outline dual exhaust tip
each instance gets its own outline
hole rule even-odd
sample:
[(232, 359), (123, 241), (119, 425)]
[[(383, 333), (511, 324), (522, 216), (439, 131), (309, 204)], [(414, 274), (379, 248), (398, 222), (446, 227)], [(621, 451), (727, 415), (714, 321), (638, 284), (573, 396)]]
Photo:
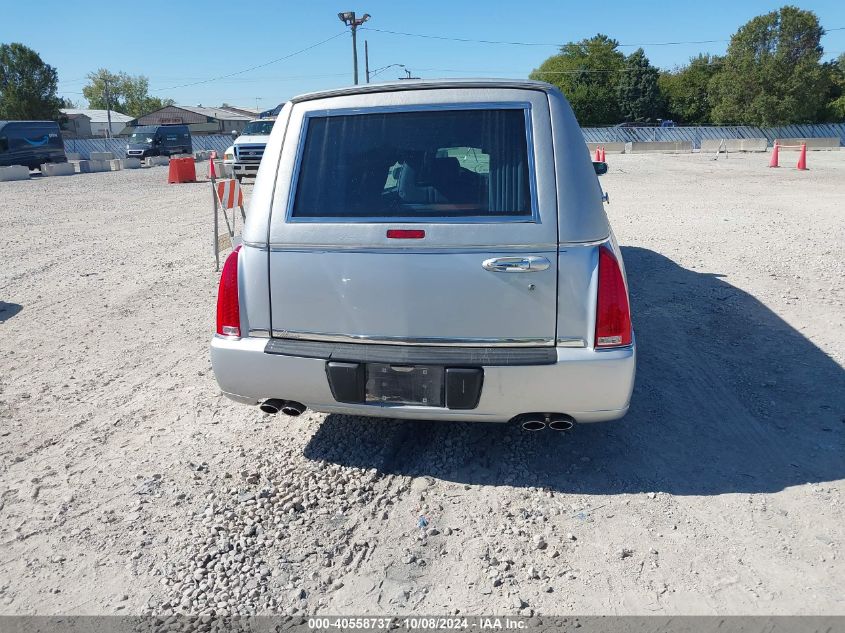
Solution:
[(263, 402), (259, 407), (264, 413), (272, 414), (276, 414), (280, 412), (293, 417), (301, 415), (305, 411), (306, 407), (301, 403), (293, 401), (271, 398)]
[[(529, 431), (539, 431), (547, 428), (556, 431), (569, 431), (574, 427), (575, 421), (570, 415), (556, 413), (534, 413), (518, 416), (518, 420), (524, 430)], [(293, 417), (301, 415), (307, 409), (302, 403), (280, 399), (272, 398), (264, 401), (259, 407), (266, 414), (276, 414), (280, 412)]]
[(523, 429), (527, 431), (540, 431), (547, 428), (556, 431), (569, 431), (574, 427), (575, 421), (571, 416), (565, 414), (555, 413), (533, 413), (519, 416), (519, 421)]

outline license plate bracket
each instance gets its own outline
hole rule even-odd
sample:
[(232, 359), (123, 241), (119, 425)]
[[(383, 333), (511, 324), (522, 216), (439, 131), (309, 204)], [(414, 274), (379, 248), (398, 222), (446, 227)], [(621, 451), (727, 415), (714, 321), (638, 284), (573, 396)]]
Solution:
[(444, 367), (424, 365), (395, 365), (379, 363), (367, 363), (366, 368), (366, 402), (371, 403), (415, 405), (435, 407), (443, 407), (445, 400), (444, 378), (445, 372)]

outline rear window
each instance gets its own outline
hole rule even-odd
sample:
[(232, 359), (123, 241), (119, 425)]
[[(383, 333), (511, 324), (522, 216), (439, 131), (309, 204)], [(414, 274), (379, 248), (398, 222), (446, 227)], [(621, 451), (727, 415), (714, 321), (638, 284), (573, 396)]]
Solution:
[(521, 217), (532, 216), (525, 109), (502, 109), (445, 110), (308, 117), (291, 216), (295, 218), (388, 218)]

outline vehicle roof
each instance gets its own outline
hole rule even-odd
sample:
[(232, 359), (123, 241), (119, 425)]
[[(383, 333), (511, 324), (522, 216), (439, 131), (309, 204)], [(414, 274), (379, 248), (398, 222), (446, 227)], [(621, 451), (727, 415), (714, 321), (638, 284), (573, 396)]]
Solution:
[(342, 88), (308, 93), (291, 98), (291, 102), (295, 103), (331, 97), (352, 95), (415, 90), (448, 89), (464, 88), (473, 89), (494, 89), (498, 88), (531, 90), (547, 92), (558, 91), (553, 85), (545, 82), (529, 80), (509, 79), (441, 79), (437, 80), (407, 80), (370, 84), (364, 84)]
[(0, 128), (6, 125), (11, 123), (20, 124), (47, 124), (58, 125), (56, 121), (44, 120), (0, 120)]

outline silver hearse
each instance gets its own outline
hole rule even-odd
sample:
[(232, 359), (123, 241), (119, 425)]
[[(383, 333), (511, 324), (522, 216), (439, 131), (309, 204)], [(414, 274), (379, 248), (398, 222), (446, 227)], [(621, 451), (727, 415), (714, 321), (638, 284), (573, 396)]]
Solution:
[(273, 129), (256, 179), (241, 247), (228, 257), (221, 276), (211, 357), (217, 381), (227, 397), (272, 413), (301, 414), (307, 406), (316, 411), (380, 417), (502, 422), (516, 420), (528, 428), (569, 429), (573, 423), (617, 419), (627, 412), (635, 374), (635, 348), (623, 260), (606, 216), (596, 172), (569, 104), (558, 90), (543, 82), (455, 80), (359, 86), (298, 96), (284, 106)]

